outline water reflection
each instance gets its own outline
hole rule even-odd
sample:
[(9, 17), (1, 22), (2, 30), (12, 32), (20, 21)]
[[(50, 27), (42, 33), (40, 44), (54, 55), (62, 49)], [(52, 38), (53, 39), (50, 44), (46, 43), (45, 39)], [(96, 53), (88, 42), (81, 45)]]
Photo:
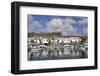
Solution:
[(76, 44), (72, 45), (74, 44), (68, 45), (62, 45), (56, 44), (58, 45), (44, 45), (42, 46), (41, 44), (42, 47), (35, 46), (35, 48), (32, 48), (28, 49), (28, 54), (29, 54), (28, 56), (28, 60), (48, 60), (63, 59), (74, 59), (85, 58), (89, 57), (87, 55), (87, 49), (88, 51), (87, 45), (81, 45), (83, 44), (78, 45)]

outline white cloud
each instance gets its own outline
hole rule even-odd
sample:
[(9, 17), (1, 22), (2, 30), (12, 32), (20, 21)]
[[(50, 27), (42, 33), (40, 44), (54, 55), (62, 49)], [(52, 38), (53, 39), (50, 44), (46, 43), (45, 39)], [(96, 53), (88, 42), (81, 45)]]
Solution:
[(77, 23), (74, 19), (70, 18), (66, 18), (65, 20), (64, 18), (64, 23), (67, 24), (72, 24), (70, 25)]
[[(50, 32), (56, 32), (54, 31), (63, 32), (67, 32), (66, 34), (70, 33), (69, 32), (73, 32), (74, 30), (72, 23), (73, 24), (77, 22), (71, 18), (62, 19), (60, 18), (53, 18), (52, 20), (48, 22), (47, 27), (47, 31)], [(64, 34), (65, 34), (66, 33), (64, 33)]]
[[(71, 18), (65, 18), (65, 19), (61, 19), (61, 18), (54, 18), (53, 19), (47, 23), (47, 29), (46, 30), (47, 30), (47, 32), (56, 32), (57, 31), (57, 32), (62, 32), (62, 34), (69, 36), (68, 35), (86, 35), (87, 34), (87, 23), (88, 23), (87, 18), (83, 18), (82, 20), (77, 21)], [(75, 28), (73, 24), (76, 24), (76, 25), (79, 24), (79, 25), (82, 25), (82, 28), (80, 29), (79, 28)], [(81, 29), (83, 29), (81, 30)], [(78, 27), (78, 26), (77, 27)]]
[(78, 23), (81, 27), (82, 25), (82, 33), (83, 35), (87, 35), (88, 33), (88, 18), (83, 18), (83, 19), (78, 21)]
[(83, 25), (83, 24), (87, 24), (88, 23), (88, 19), (87, 18), (83, 18), (83, 19), (78, 21), (78, 23), (79, 23)]
[(73, 24), (74, 24), (78, 23), (73, 19), (71, 18), (67, 18), (63, 20), (64, 25), (63, 26), (64, 29), (61, 29), (67, 32), (74, 32), (75, 31), (75, 27), (74, 29)]
[(35, 28), (41, 28), (42, 26), (39, 22), (34, 20), (34, 18), (30, 15), (28, 15), (28, 32), (33, 32), (31, 31)]
[(61, 28), (63, 24), (63, 21), (59, 18), (53, 18), (52, 20), (47, 23), (47, 32), (62, 31)]

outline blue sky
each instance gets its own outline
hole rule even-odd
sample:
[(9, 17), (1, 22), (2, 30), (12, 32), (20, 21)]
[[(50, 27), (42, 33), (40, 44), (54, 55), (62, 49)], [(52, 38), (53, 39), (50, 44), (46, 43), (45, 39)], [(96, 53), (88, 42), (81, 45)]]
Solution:
[(88, 22), (88, 18), (87, 17), (73, 16), (56, 16), (50, 15), (52, 16), (48, 15), (28, 15), (28, 32), (34, 32), (38, 33), (43, 32), (62, 32), (62, 35), (67, 36), (87, 36)]

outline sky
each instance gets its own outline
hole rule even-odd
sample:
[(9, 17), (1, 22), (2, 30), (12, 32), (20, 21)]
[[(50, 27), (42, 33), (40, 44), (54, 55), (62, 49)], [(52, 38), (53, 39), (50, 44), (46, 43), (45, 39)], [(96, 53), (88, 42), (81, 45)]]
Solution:
[(55, 16), (51, 15), (33, 15), (29, 14), (28, 16), (27, 14), (28, 28), (28, 32), (34, 32), (39, 33), (43, 32), (41, 33), (46, 32), (46, 33), (49, 32), (61, 32), (63, 36), (87, 36), (88, 32), (88, 17), (73, 16), (57, 16), (53, 15)]

